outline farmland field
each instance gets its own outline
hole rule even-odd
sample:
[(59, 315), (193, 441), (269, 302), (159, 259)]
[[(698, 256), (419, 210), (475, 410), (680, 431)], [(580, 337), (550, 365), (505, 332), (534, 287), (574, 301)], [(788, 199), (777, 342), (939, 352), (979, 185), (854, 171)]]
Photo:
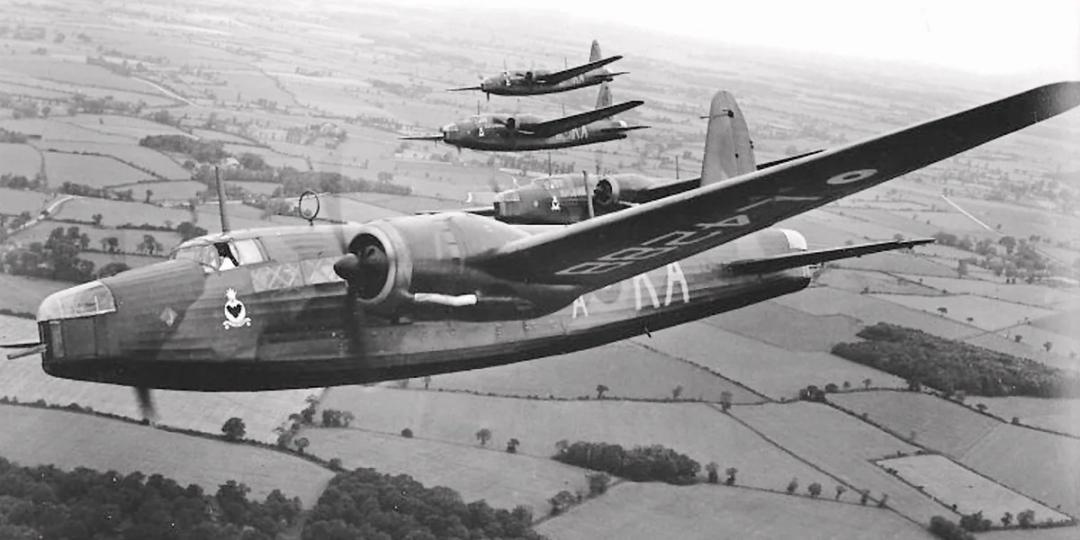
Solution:
[(109, 157), (68, 154), (53, 152), (44, 152), (45, 172), (50, 186), (59, 187), (64, 181), (99, 188), (137, 182), (141, 180), (152, 180), (153, 176)]
[(0, 308), (6, 308), (17, 312), (36, 313), (41, 300), (50, 294), (73, 285), (69, 283), (31, 277), (0, 273)]
[[(147, 224), (158, 226), (164, 226), (167, 220), (175, 226), (184, 221), (192, 221), (191, 211), (174, 208), (165, 208), (143, 203), (135, 203), (101, 199), (87, 198), (77, 198), (63, 204), (58, 211), (52, 216), (56, 219), (67, 219), (83, 221), (91, 221), (93, 215), (99, 213), (103, 215), (102, 225), (113, 227), (127, 223), (136, 225)], [(160, 231), (144, 231), (152, 234)]]
[[(112, 263), (122, 263), (127, 265), (131, 268), (136, 268), (164, 261), (164, 258), (151, 256), (123, 253), (117, 253), (113, 254), (98, 252), (84, 251), (79, 254), (79, 258), (88, 260), (94, 263), (95, 272), (100, 270), (106, 265)], [(122, 241), (120, 246), (129, 246), (132, 251), (141, 240), (141, 235), (137, 240), (132, 237), (126, 242)], [(164, 239), (155, 235), (159, 242), (166, 246)], [(165, 249), (167, 250), (173, 246), (169, 245)]]
[(183, 486), (194, 482), (211, 494), (225, 481), (233, 479), (252, 488), (249, 496), (261, 500), (274, 489), (280, 489), (289, 496), (300, 496), (305, 508), (311, 508), (333, 475), (330, 471), (313, 463), (271, 450), (172, 433), (144, 426), (78, 413), (0, 404), (0, 425), (8, 435), (0, 439), (0, 455), (25, 466), (52, 464), (67, 470), (82, 466), (104, 471), (114, 470), (123, 474), (139, 471), (148, 476), (157, 472), (174, 479)]
[(899, 277), (899, 275), (892, 275), (882, 272), (831, 268), (825, 270), (817, 280), (817, 284), (856, 293), (862, 293), (866, 291), (870, 293), (887, 293), (938, 296), (943, 294), (919, 282), (925, 280), (920, 277)]
[(824, 352), (801, 352), (781, 348), (720, 329), (699, 321), (655, 332), (652, 338), (631, 338), (638, 344), (707, 368), (774, 399), (795, 397), (800, 389), (812, 384), (822, 386), (832, 382), (840, 386), (846, 381), (858, 387), (864, 379), (870, 378), (874, 387), (902, 387), (907, 385), (902, 379)]
[(707, 485), (677, 486), (653, 483), (624, 483), (614, 487), (604, 496), (591, 500), (561, 516), (546, 521), (537, 527), (538, 532), (554, 539), (564, 540), (607, 539), (646, 540), (662, 538), (697, 539), (734, 538), (762, 539), (791, 537), (792, 531), (798, 531), (797, 538), (823, 540), (850, 537), (855, 530), (860, 538), (892, 539), (931, 539), (929, 532), (891, 512), (872, 507), (833, 502), (827, 494), (821, 499)]
[(26, 144), (0, 143), (0, 175), (5, 174), (20, 175), (32, 180), (41, 170), (41, 156), (35, 148)]
[(873, 297), (899, 304), (910, 308), (936, 314), (941, 307), (947, 309), (946, 317), (960, 322), (962, 321), (986, 330), (994, 330), (1011, 326), (1044, 316), (1052, 314), (1051, 310), (969, 295), (955, 295), (940, 297), (926, 297), (910, 295), (874, 294)]
[(98, 143), (131, 144), (133, 141), (129, 138), (116, 135), (109, 135), (55, 119), (43, 119), (39, 118), (27, 119), (18, 119), (0, 120), (0, 128), (18, 132), (29, 135), (39, 135), (44, 142), (55, 141), (87, 141)]
[(362, 467), (374, 468), (385, 474), (407, 474), (428, 486), (443, 485), (458, 491), (466, 501), (484, 499), (492, 506), (510, 509), (518, 505), (531, 506), (535, 516), (544, 515), (548, 508), (547, 500), (562, 490), (587, 491), (585, 471), (542, 457), (506, 453), (498, 446), (484, 449), (475, 444), (457, 444), (415, 438), (407, 439), (397, 434), (384, 434), (354, 429), (320, 429), (305, 429), (300, 434), (311, 442), (308, 452), (329, 459), (337, 457), (347, 469)]
[(885, 321), (926, 331), (939, 336), (953, 339), (981, 332), (978, 328), (951, 321), (940, 316), (909, 308), (869, 295), (862, 295), (834, 289), (817, 287), (776, 298), (775, 302), (815, 315), (843, 315), (857, 318), (863, 325), (870, 325)]
[[(152, 235), (163, 247), (163, 255), (179, 243), (181, 237), (177, 232), (134, 229), (121, 229), (97, 228), (91, 225), (66, 223), (47, 220), (40, 222), (34, 226), (23, 230), (12, 236), (14, 240), (23, 245), (36, 241), (45, 242), (53, 230), (58, 227), (66, 229), (72, 227), (78, 227), (81, 233), (85, 233), (90, 239), (89, 249), (104, 250), (103, 240), (110, 237), (118, 238), (119, 251), (124, 252), (111, 257), (121, 259), (129, 253), (133, 254), (139, 252), (138, 247), (145, 235)], [(91, 252), (85, 252), (89, 257)]]
[(88, 153), (114, 157), (121, 161), (152, 172), (167, 179), (187, 179), (191, 177), (191, 173), (183, 168), (170, 158), (160, 152), (131, 143), (97, 143), (81, 141), (38, 142), (36, 146), (49, 155), (48, 150), (70, 153)]
[[(1072, 515), (1080, 514), (1080, 470), (1074, 466), (1080, 461), (1080, 440), (1007, 424), (932, 396), (915, 393), (881, 393), (830, 394), (830, 400), (855, 413), (867, 412), (870, 419), (900, 434), (907, 434), (914, 430), (919, 444), (944, 453), (966, 466), (1038, 501)], [(986, 398), (968, 397), (974, 404)]]
[(268, 196), (273, 194), (276, 190), (280, 188), (281, 184), (270, 182), (242, 182), (234, 181), (229, 183), (230, 186), (235, 186), (254, 193)]
[(455, 389), (508, 395), (571, 398), (594, 395), (596, 385), (601, 383), (610, 388), (606, 395), (615, 398), (665, 399), (672, 397), (672, 390), (678, 386), (683, 387), (681, 399), (700, 399), (719, 402), (722, 392), (730, 391), (733, 403), (753, 403), (763, 401), (761, 397), (690, 364), (666, 357), (628, 342), (617, 342), (603, 346), (574, 353), (496, 367), (435, 376), (430, 380), (433, 388)]
[[(888, 505), (902, 514), (921, 523), (927, 523), (935, 514), (955, 518), (951, 512), (914, 489), (898, 481), (868, 461), (898, 454), (913, 454), (916, 448), (853, 417), (824, 405), (806, 402), (743, 406), (731, 409), (731, 413), (791, 452), (827, 471), (856, 489), (868, 489), (875, 499), (883, 493), (889, 494)], [(824, 484), (827, 494), (836, 482), (831, 480)]]
[(703, 320), (705, 324), (718, 327), (733, 333), (792, 351), (816, 352), (829, 352), (835, 343), (857, 340), (855, 335), (861, 327), (855, 320), (841, 315), (829, 316), (813, 316), (806, 313), (771, 301), (767, 301), (730, 312), (717, 315)]
[(962, 293), (998, 299), (1009, 302), (1038, 306), (1056, 306), (1062, 304), (1068, 304), (1080, 300), (1080, 296), (1070, 289), (1061, 289), (1035, 284), (1006, 284), (1002, 281), (988, 281), (973, 279), (947, 278), (906, 275), (905, 277), (914, 281), (921, 281), (923, 285), (952, 293)]
[(560, 440), (600, 441), (628, 446), (662, 444), (704, 463), (712, 461), (739, 468), (739, 483), (769, 489), (782, 489), (794, 475), (807, 483), (815, 479), (824, 481), (825, 477), (772, 446), (727, 416), (707, 405), (688, 403), (662, 404), (611, 400), (557, 401), (498, 398), (448, 392), (398, 390), (380, 387), (337, 387), (327, 390), (321, 407), (352, 411), (356, 416), (353, 426), (388, 434), (396, 434), (406, 427), (412, 429), (416, 437), (466, 445), (475, 444), (475, 432), (482, 427), (493, 431), (492, 445), (501, 448), (510, 437), (520, 439), (519, 453), (547, 459), (555, 452), (555, 443)]
[(275, 167), (291, 167), (300, 171), (305, 171), (309, 170), (307, 161), (302, 157), (298, 157), (291, 155), (286, 155), (265, 147), (251, 146), (249, 142), (244, 141), (243, 143), (225, 143), (224, 150), (236, 156), (246, 153), (254, 154), (259, 156), (269, 165)]
[(19, 190), (6, 188), (0, 188), (0, 214), (15, 216), (26, 210), (32, 216), (37, 216), (40, 209), (44, 208), (46, 202), (49, 196), (43, 193), (32, 191)]
[(894, 252), (885, 252), (859, 258), (847, 259), (831, 263), (837, 267), (843, 268), (912, 274), (945, 277), (951, 277), (956, 275), (955, 268), (943, 264), (939, 264), (928, 258), (906, 253)]
[(132, 143), (136, 143), (140, 139), (149, 135), (186, 135), (185, 132), (173, 126), (160, 123), (145, 119), (125, 116), (110, 115), (80, 114), (73, 117), (64, 119), (65, 122), (83, 127), (96, 132), (129, 138)]
[(1024, 496), (964, 468), (940, 455), (921, 455), (880, 460), (876, 463), (883, 468), (895, 470), (897, 475), (913, 485), (920, 486), (931, 496), (941, 501), (946, 505), (956, 504), (958, 514), (966, 515), (981, 512), (996, 525), (998, 518), (1008, 512), (1015, 516), (1026, 510), (1034, 510), (1036, 522), (1041, 523), (1047, 520), (1057, 522), (1068, 521), (1069, 517), (1054, 511)]
[(988, 412), (1009, 420), (1017, 416), (1022, 424), (1034, 426), (1074, 435), (1080, 438), (1080, 399), (1049, 399), (1014, 396), (1009, 397), (977, 398), (972, 401), (988, 405)]
[(204, 184), (190, 180), (174, 181), (142, 182), (133, 184), (113, 186), (109, 189), (117, 192), (131, 189), (133, 200), (142, 201), (147, 200), (147, 191), (151, 192), (150, 201), (186, 201), (197, 196), (201, 192), (208, 191), (208, 187)]

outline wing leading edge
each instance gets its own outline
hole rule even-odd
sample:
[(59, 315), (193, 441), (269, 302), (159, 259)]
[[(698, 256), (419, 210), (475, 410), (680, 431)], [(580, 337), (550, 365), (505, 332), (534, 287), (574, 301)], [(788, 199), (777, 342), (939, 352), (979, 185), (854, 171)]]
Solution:
[(800, 251), (764, 258), (736, 260), (725, 265), (725, 270), (732, 274), (739, 275), (748, 275), (766, 273), (815, 264), (820, 264), (831, 261), (886, 251), (911, 248), (915, 246), (936, 242), (931, 238), (922, 239), (878, 242), (809, 251)]
[(534, 124), (521, 124), (520, 129), (541, 137), (547, 137), (579, 127), (601, 119), (607, 118), (642, 105), (644, 101), (634, 100), (591, 111)]
[(602, 67), (623, 58), (620, 54), (604, 59), (602, 59), (556, 72), (543, 75), (537, 77), (538, 81), (547, 84), (556, 84), (574, 77)]
[[(881, 136), (817, 154), (555, 230), (523, 238), (504, 246), (477, 263), (496, 276), (529, 282), (584, 285), (598, 288), (715, 247), (799, 214), (931, 164), (1059, 114), (1080, 105), (1080, 82), (1060, 82), (1039, 87), (993, 102)], [(712, 104), (713, 108), (725, 106), (719, 92)]]

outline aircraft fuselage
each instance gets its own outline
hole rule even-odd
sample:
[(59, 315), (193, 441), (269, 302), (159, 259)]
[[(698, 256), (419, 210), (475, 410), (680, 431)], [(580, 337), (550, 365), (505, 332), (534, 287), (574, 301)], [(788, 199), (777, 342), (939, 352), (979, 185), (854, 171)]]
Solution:
[(723, 261), (790, 251), (785, 232), (773, 229), (755, 233), (730, 244), (580, 296), (544, 314), (524, 319), (487, 321), (387, 319), (348, 301), (346, 284), (332, 272), (332, 263), (344, 253), (324, 253), (320, 257), (207, 272), (194, 261), (175, 260), (139, 269), (103, 281), (116, 310), (91, 316), (39, 321), (42, 342), (48, 345), (42, 361), (45, 371), (58, 377), (152, 388), (207, 391), (245, 391), (359, 384), (494, 366), (593, 347), (730, 310), (805, 288), (810, 280), (805, 268), (754, 276), (726, 276), (722, 271)]
[(513, 129), (491, 117), (481, 116), (453, 124), (451, 128), (444, 129), (444, 142), (458, 147), (484, 151), (527, 151), (556, 149), (593, 144), (627, 138), (627, 123), (623, 121), (607, 119), (597, 121), (549, 136), (539, 136)]

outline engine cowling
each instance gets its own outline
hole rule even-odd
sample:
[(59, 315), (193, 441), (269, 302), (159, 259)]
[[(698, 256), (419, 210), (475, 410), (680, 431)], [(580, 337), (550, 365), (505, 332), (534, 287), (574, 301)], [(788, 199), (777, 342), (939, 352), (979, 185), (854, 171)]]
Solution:
[(597, 183), (593, 191), (593, 203), (595, 207), (604, 210), (615, 210), (620, 200), (621, 190), (620, 184), (615, 178), (602, 178)]
[(403, 316), (414, 318), (458, 318), (472, 320), (491, 320), (534, 316), (536, 310), (548, 308), (548, 303), (561, 301), (574, 291), (546, 290), (547, 286), (509, 282), (494, 277), (471, 264), (503, 246), (528, 234), (516, 228), (492, 219), (465, 213), (444, 214), (405, 216), (364, 224), (349, 242), (348, 251), (334, 266), (335, 272), (349, 284), (351, 297), (369, 313), (392, 318)]

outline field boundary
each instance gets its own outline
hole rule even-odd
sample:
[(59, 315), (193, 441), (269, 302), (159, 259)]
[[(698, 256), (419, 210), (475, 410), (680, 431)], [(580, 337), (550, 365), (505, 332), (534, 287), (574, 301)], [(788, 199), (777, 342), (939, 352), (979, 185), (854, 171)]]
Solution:
[[(730, 378), (710, 368), (703, 366), (685, 358), (667, 353), (640, 341), (636, 339), (632, 338), (625, 341), (645, 349), (653, 353), (678, 361), (685, 363), (702, 370), (715, 377), (719, 378), (735, 385), (742, 389), (762, 398), (762, 403), (776, 403), (777, 401), (759, 392), (739, 381)], [(716, 402), (706, 402), (709, 403), (718, 403)]]

